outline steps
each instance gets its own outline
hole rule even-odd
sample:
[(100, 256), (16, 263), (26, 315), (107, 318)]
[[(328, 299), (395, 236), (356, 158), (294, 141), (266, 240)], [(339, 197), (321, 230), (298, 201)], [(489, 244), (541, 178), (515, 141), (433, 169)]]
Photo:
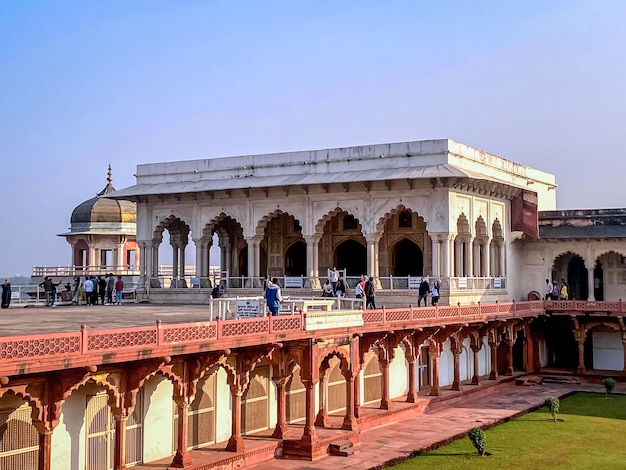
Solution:
[(328, 453), (333, 456), (340, 456), (347, 457), (352, 455), (359, 451), (359, 447), (354, 445), (352, 441), (346, 440), (342, 440), (332, 443), (330, 443), (328, 447)]

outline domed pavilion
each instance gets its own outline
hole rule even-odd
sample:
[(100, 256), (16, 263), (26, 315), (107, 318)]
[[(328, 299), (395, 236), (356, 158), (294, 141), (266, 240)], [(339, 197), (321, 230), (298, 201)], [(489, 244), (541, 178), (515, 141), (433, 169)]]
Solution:
[(81, 203), (72, 212), (71, 219), (70, 232), (58, 235), (64, 237), (72, 247), (72, 266), (78, 271), (94, 274), (109, 272), (117, 274), (132, 274), (138, 269), (139, 261), (137, 254), (136, 231), (136, 204), (130, 201), (110, 199), (104, 196), (115, 191), (112, 181), (112, 170), (109, 164), (106, 186), (96, 196)]

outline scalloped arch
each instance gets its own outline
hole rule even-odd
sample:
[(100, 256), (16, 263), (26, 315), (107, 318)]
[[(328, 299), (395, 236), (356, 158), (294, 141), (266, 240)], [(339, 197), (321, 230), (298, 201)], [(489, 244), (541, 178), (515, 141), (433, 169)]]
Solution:
[(154, 230), (153, 233), (153, 238), (159, 239), (158, 238), (162, 239), (162, 235), (164, 230), (166, 229), (171, 231), (172, 228), (181, 226), (186, 227), (188, 234), (191, 230), (190, 226), (182, 219), (178, 217), (173, 214), (161, 220)]
[(422, 219), (427, 226), (427, 221), (425, 217), (421, 215), (417, 212), (407, 207), (403, 204), (399, 204), (399, 205), (387, 212), (381, 217), (376, 225), (376, 231), (383, 234), (385, 225), (389, 219), (390, 219), (395, 215), (403, 211), (408, 210), (418, 215), (418, 218)]
[(206, 224), (202, 230), (202, 234), (203, 238), (210, 238), (213, 232), (218, 230), (218, 228), (221, 224), (229, 219), (233, 221), (236, 227), (237, 234), (243, 238), (243, 228), (240, 222), (236, 218), (229, 214), (225, 212), (221, 212), (219, 215), (213, 218)]
[(342, 213), (345, 213), (352, 216), (356, 219), (357, 223), (358, 230), (363, 234), (363, 228), (361, 223), (358, 217), (352, 213), (346, 210), (339, 207), (336, 207), (334, 210), (330, 211), (319, 219), (315, 226), (315, 233), (319, 234), (323, 234), (325, 226), (329, 222), (335, 217)]
[(9, 384), (0, 388), (0, 399), (9, 394), (21, 399), (29, 404), (31, 408), (31, 419), (39, 421), (43, 421), (44, 417), (44, 406), (39, 398), (23, 390), (14, 387)]
[(602, 256), (614, 253), (622, 257), (622, 258), (626, 258), (626, 248), (621, 252), (619, 251), (614, 249), (608, 250), (602, 252), (598, 255), (596, 257), (596, 261), (599, 261)]
[(302, 225), (299, 218), (292, 214), (286, 211), (279, 209), (277, 209), (272, 212), (262, 217), (259, 221), (257, 225), (255, 230), (255, 234), (260, 237), (264, 237), (266, 229), (271, 220), (277, 217), (282, 215), (286, 215), (292, 217), (297, 221), (301, 227)]
[(572, 257), (576, 257), (580, 258), (584, 261), (584, 256), (578, 253), (574, 252), (567, 250), (569, 251), (560, 252), (558, 255), (554, 256), (552, 263), (552, 267), (554, 267), (559, 259), (567, 255), (571, 255)]

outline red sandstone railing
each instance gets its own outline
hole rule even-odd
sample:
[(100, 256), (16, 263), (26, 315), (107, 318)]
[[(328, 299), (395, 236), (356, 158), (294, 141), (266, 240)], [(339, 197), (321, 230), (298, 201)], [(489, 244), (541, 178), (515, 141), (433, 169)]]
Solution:
[[(283, 338), (285, 333), (306, 333), (306, 314), (287, 315), (182, 324), (164, 325), (159, 321), (153, 326), (90, 331), (83, 325), (80, 332), (46, 334), (0, 338), (0, 366), (5, 362), (31, 363), (45, 358), (65, 360), (70, 358), (98, 354), (115, 354), (131, 350), (149, 355), (154, 348), (169, 348), (175, 353), (177, 347), (227, 339), (249, 339), (264, 335), (277, 336), (266, 340), (271, 341)], [(537, 301), (428, 307), (368, 310), (360, 312), (364, 320), (363, 332), (377, 331), (386, 326), (393, 328), (401, 324), (407, 328), (515, 318), (542, 314), (546, 311), (580, 313), (598, 312), (626, 314), (626, 305), (621, 300), (616, 302), (552, 301)]]

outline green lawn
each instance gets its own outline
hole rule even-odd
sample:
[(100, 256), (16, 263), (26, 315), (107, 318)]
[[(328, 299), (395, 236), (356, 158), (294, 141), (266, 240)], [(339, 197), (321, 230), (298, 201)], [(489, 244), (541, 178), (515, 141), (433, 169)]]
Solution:
[(486, 451), (493, 455), (480, 458), (467, 437), (389, 468), (398, 470), (421, 469), (518, 469), (611, 469), (626, 468), (626, 396), (612, 394), (606, 399), (603, 394), (578, 393), (562, 400), (558, 417), (564, 421), (553, 422), (546, 407), (486, 431)]

